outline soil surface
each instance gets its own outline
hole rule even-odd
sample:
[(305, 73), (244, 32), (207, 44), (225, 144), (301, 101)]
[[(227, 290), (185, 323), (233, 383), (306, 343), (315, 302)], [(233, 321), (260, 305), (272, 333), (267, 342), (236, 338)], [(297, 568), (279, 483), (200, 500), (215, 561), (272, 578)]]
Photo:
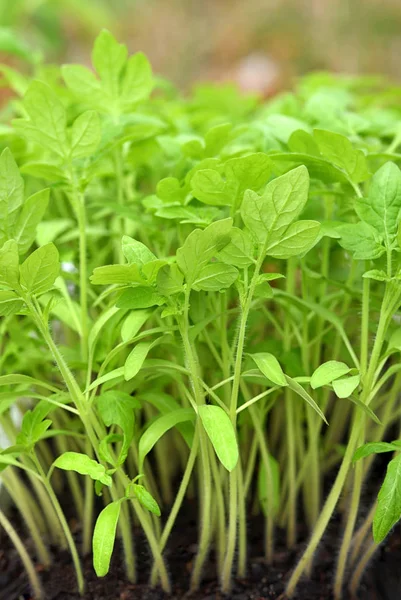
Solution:
[[(179, 600), (187, 597), (190, 574), (196, 550), (196, 521), (187, 517), (181, 517), (165, 553), (173, 585), (172, 595), (167, 595), (159, 589), (151, 589), (147, 584), (151, 563), (147, 545), (140, 533), (135, 532), (137, 559), (138, 582), (134, 584), (127, 581), (124, 572), (123, 557), (117, 542), (109, 575), (99, 580), (93, 570), (90, 556), (83, 561), (87, 586), (84, 600)], [(283, 594), (286, 582), (305, 543), (301, 543), (292, 553), (285, 550), (283, 533), (277, 535), (275, 561), (273, 565), (267, 565), (263, 558), (263, 524), (257, 519), (249, 523), (249, 565), (246, 579), (235, 580), (231, 593), (225, 596), (219, 591), (213, 554), (205, 568), (203, 584), (200, 591), (190, 596), (191, 600), (285, 600)], [(358, 600), (399, 600), (401, 596), (401, 540), (398, 530), (389, 539), (386, 545), (378, 551), (362, 583)], [(333, 559), (337, 555), (339, 523), (332, 522), (316, 557), (313, 578), (301, 583), (294, 600), (330, 600), (333, 576)], [(33, 600), (27, 579), (18, 556), (6, 537), (2, 537), (0, 549), (0, 600)], [(50, 572), (37, 565), (43, 585), (46, 600), (79, 600), (69, 553), (53, 550), (54, 565)], [(80, 531), (75, 534), (79, 544)], [(344, 600), (351, 600), (344, 594)], [(27, 545), (29, 551), (30, 545), (28, 540)]]

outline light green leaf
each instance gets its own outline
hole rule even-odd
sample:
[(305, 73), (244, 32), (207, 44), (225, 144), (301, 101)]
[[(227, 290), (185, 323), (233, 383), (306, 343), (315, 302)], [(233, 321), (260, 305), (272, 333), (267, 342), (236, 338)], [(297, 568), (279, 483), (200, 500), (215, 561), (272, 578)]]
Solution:
[(126, 63), (128, 52), (126, 46), (117, 42), (110, 32), (106, 30), (102, 30), (95, 41), (92, 53), (92, 63), (100, 77), (105, 90), (109, 93), (111, 97), (117, 97), (119, 93), (119, 79), (122, 71)]
[(358, 375), (349, 377), (336, 379), (337, 380), (332, 381), (333, 388), (336, 395), (340, 398), (348, 398), (354, 391), (358, 387), (360, 380), (360, 376)]
[(316, 129), (314, 132), (314, 137), (322, 154), (335, 165), (341, 168), (346, 172), (353, 183), (358, 183), (367, 179), (369, 175), (365, 156), (361, 150), (354, 148), (348, 138), (344, 136), (334, 132)]
[(177, 250), (177, 263), (179, 267), (184, 274), (188, 284), (191, 285), (196, 279), (201, 269), (229, 243), (232, 224), (231, 218), (214, 222), (204, 230), (195, 229), (186, 239), (182, 247)]
[(241, 209), (241, 216), (246, 226), (259, 243), (263, 245), (268, 241), (278, 241), (289, 226), (301, 213), (307, 201), (309, 186), (309, 175), (306, 167), (301, 166), (269, 182), (262, 196), (250, 191), (245, 193)]
[(19, 312), (22, 308), (25, 302), (19, 298), (13, 291), (0, 291), (0, 316), (8, 316)]
[(149, 318), (152, 313), (151, 311), (142, 309), (144, 310), (133, 310), (125, 319), (121, 328), (121, 337), (123, 342), (126, 342), (134, 338), (148, 318)]
[(377, 501), (377, 505), (373, 521), (373, 538), (376, 543), (382, 542), (394, 525), (399, 521), (401, 513), (401, 454), (399, 454), (389, 462), (385, 478), (378, 495)]
[(95, 152), (99, 145), (101, 137), (101, 129), (98, 114), (94, 111), (86, 111), (75, 120), (71, 129), (71, 156), (74, 158), (80, 158), (92, 155)]
[(305, 221), (293, 222), (281, 237), (274, 242), (268, 244), (266, 254), (275, 258), (282, 259), (287, 259), (294, 256), (302, 257), (317, 243), (319, 239), (320, 223), (316, 221)]
[(237, 191), (237, 183), (234, 179), (226, 181), (219, 172), (213, 169), (205, 169), (196, 171), (191, 181), (192, 193), (194, 197), (205, 204), (216, 206), (231, 206), (234, 202)]
[(124, 255), (126, 259), (129, 264), (134, 264), (142, 266), (152, 261), (157, 260), (157, 257), (142, 243), (128, 236), (123, 236), (122, 241), (122, 250)]
[(95, 285), (122, 284), (139, 283), (143, 283), (144, 279), (141, 274), (138, 265), (134, 264), (125, 264), (123, 265), (107, 265), (95, 268), (91, 277), (91, 283)]
[(172, 264), (163, 266), (158, 272), (157, 277), (157, 289), (160, 294), (164, 296), (168, 296), (176, 294), (183, 290), (183, 275), (178, 266), (174, 263)]
[(254, 244), (247, 232), (235, 227), (233, 227), (231, 231), (231, 241), (219, 252), (218, 256), (220, 260), (227, 264), (242, 268), (249, 266), (254, 260), (253, 256), (254, 254)]
[(344, 363), (333, 360), (322, 364), (316, 369), (312, 375), (310, 382), (312, 388), (315, 389), (331, 383), (335, 380), (340, 378), (348, 373), (351, 369)]
[(36, 230), (44, 215), (49, 201), (49, 189), (45, 189), (34, 194), (27, 199), (24, 204), (14, 228), (13, 237), (18, 242), (19, 252), (21, 254), (25, 254), (34, 241), (36, 234)]
[(26, 137), (63, 157), (67, 156), (69, 146), (66, 129), (66, 112), (63, 104), (57, 95), (48, 84), (40, 81), (33, 81), (30, 85), (24, 97), (23, 104), (30, 120), (21, 119), (15, 120), (14, 124), (21, 129), (23, 133)]
[(387, 162), (373, 175), (369, 188), (369, 193), (367, 198), (358, 198), (356, 205), (356, 210), (360, 218), (375, 229), (383, 237), (386, 248), (391, 248), (396, 237), (401, 208), (401, 171), (393, 162)]
[(269, 353), (254, 353), (249, 355), (253, 360), (256, 364), (259, 369), (265, 377), (271, 381), (276, 385), (281, 386), (287, 386), (288, 384), (284, 374), (280, 365), (278, 361), (275, 356)]
[(165, 302), (165, 298), (158, 293), (157, 293), (155, 289), (151, 287), (138, 286), (131, 289), (125, 290), (117, 302), (119, 308), (136, 310), (137, 309), (149, 308), (156, 305), (159, 306)]
[(149, 511), (159, 517), (161, 514), (160, 508), (158, 504), (151, 494), (146, 490), (144, 486), (137, 484), (131, 484), (130, 488), (142, 506), (143, 506)]
[(139, 441), (139, 445), (138, 449), (139, 455), (139, 471), (142, 471), (144, 460), (146, 456), (152, 449), (159, 439), (168, 431), (180, 423), (188, 421), (194, 421), (196, 416), (195, 412), (191, 409), (184, 408), (180, 408), (161, 416), (152, 422), (142, 435)]
[(20, 267), (20, 283), (30, 293), (37, 295), (41, 294), (49, 290), (53, 285), (59, 273), (60, 269), (59, 256), (57, 248), (51, 243), (36, 249), (24, 262)]
[(93, 564), (97, 577), (103, 577), (108, 573), (115, 540), (122, 499), (111, 503), (104, 508), (98, 516), (94, 529), (92, 542), (93, 556)]
[(232, 471), (236, 465), (238, 460), (238, 448), (235, 431), (228, 415), (220, 406), (203, 405), (198, 407), (198, 412), (206, 432), (220, 461), (228, 471)]
[(353, 462), (369, 456), (373, 454), (389, 452), (394, 452), (400, 449), (394, 444), (386, 442), (371, 442), (365, 444), (357, 449), (353, 456)]
[(128, 59), (121, 86), (121, 93), (120, 102), (123, 109), (128, 110), (132, 109), (136, 104), (148, 98), (152, 90), (154, 83), (151, 66), (146, 56), (142, 53), (136, 53)]
[(19, 288), (19, 265), (18, 246), (16, 240), (9, 240), (4, 244), (0, 250), (0, 286), (1, 286), (15, 290)]
[(236, 268), (231, 265), (220, 263), (212, 263), (202, 268), (198, 275), (197, 279), (193, 283), (192, 285), (195, 290), (212, 291), (219, 291), (230, 287), (238, 277), (238, 272)]
[(381, 238), (376, 230), (365, 222), (360, 222), (356, 224), (345, 224), (337, 227), (337, 230), (341, 236), (339, 243), (341, 247), (350, 252), (353, 253), (353, 258), (362, 260), (375, 259), (381, 256), (385, 251)]
[(9, 148), (5, 148), (0, 156), (0, 242), (7, 239), (18, 218), (18, 212), (24, 201), (24, 183), (19, 171), (18, 167)]
[(53, 462), (52, 467), (56, 467), (63, 470), (76, 472), (83, 475), (89, 475), (94, 480), (102, 483), (107, 486), (111, 486), (112, 480), (110, 476), (106, 474), (106, 470), (104, 466), (86, 455), (78, 452), (65, 452)]
[(139, 342), (133, 349), (127, 358), (125, 362), (124, 369), (124, 377), (126, 381), (128, 381), (138, 374), (146, 358), (149, 351), (154, 343), (155, 342)]
[(376, 269), (371, 270), (367, 271), (362, 275), (363, 278), (370, 279), (383, 282), (384, 281), (388, 281), (390, 278), (385, 271)]
[(75, 95), (84, 100), (92, 103), (98, 105), (104, 96), (102, 92), (101, 85), (99, 81), (91, 70), (86, 67), (79, 65), (62, 65), (61, 72), (64, 80), (67, 86)]

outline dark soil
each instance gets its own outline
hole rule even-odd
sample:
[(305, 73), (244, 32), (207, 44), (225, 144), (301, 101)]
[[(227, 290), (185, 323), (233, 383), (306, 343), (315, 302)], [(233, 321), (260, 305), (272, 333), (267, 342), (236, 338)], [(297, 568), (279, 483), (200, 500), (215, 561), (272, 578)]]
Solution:
[[(122, 554), (117, 543), (109, 576), (99, 579), (95, 576), (90, 557), (84, 560), (85, 579), (88, 585), (84, 600), (178, 600), (186, 597), (192, 565), (196, 549), (196, 520), (181, 517), (169, 544), (166, 554), (174, 590), (170, 596), (157, 589), (150, 589), (147, 583), (151, 563), (147, 547), (140, 533), (135, 534), (137, 555), (138, 583), (132, 584), (125, 579)], [(257, 518), (249, 524), (249, 567), (246, 579), (235, 580), (231, 594), (225, 596), (219, 591), (214, 563), (212, 555), (205, 569), (202, 589), (189, 597), (193, 600), (251, 600), (284, 599), (283, 595), (285, 584), (304, 545), (300, 544), (294, 552), (285, 551), (283, 535), (278, 534), (274, 564), (269, 566), (263, 561), (263, 525)], [(401, 596), (401, 541), (399, 533), (395, 531), (386, 546), (379, 550), (361, 586), (359, 600), (399, 600)], [(316, 557), (313, 578), (301, 583), (294, 600), (330, 600), (333, 575), (333, 562), (339, 545), (338, 536), (339, 524), (333, 522)], [(7, 538), (2, 536), (0, 554), (0, 600), (33, 600), (27, 579), (15, 550), (11, 547)], [(54, 566), (50, 572), (37, 565), (44, 586), (46, 600), (77, 600), (81, 598), (75, 590), (75, 578), (69, 554), (53, 549)], [(79, 531), (76, 536), (79, 543)], [(344, 600), (349, 600), (345, 594)]]

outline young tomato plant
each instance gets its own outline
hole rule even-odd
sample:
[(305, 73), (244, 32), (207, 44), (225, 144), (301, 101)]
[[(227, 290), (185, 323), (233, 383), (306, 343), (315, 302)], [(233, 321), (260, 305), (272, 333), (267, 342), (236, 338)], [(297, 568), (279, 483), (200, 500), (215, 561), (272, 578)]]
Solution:
[[(109, 573), (116, 538), (120, 538), (128, 580), (136, 581), (136, 529), (141, 527), (152, 557), (150, 584), (172, 590), (164, 552), (182, 509), (197, 505), (199, 534), (189, 585), (192, 591), (201, 585), (204, 566), (212, 547), (216, 556), (216, 576), (227, 593), (235, 576), (245, 577), (250, 550), (247, 529), (250, 512), (258, 514), (263, 526), (266, 562), (274, 561), (277, 530), (284, 528), (289, 550), (299, 541), (299, 519), (304, 518), (311, 537), (286, 586), (291, 598), (302, 576), (312, 571), (314, 554), (335, 511), (345, 516), (334, 586), (335, 599), (340, 599), (346, 581), (355, 593), (367, 562), (400, 515), (399, 443), (387, 438), (398, 419), (401, 381), (399, 309), (401, 302), (401, 193), (399, 109), (384, 83), (322, 75), (305, 77), (297, 91), (264, 104), (229, 87), (200, 86), (186, 99), (154, 76), (143, 54), (128, 55), (127, 48), (105, 30), (95, 39), (91, 69), (76, 64), (50, 68), (36, 63), (29, 77), (7, 68), (3, 74), (14, 94), (7, 109), (8, 122), (0, 141), (0, 426), (5, 440), (0, 455), (1, 480), (23, 521), (35, 555), (30, 557), (5, 511), (0, 511), (0, 521), (18, 550), (38, 599), (42, 595), (33, 560), (51, 566), (50, 544), (69, 549), (81, 594), (86, 584), (80, 557), (92, 552), (94, 570), (100, 578)], [(356, 531), (362, 494), (376, 453), (394, 452), (375, 505)], [(82, 530), (82, 544), (78, 544), (64, 511), (70, 503)], [(328, 480), (333, 483), (325, 502), (321, 491)]]

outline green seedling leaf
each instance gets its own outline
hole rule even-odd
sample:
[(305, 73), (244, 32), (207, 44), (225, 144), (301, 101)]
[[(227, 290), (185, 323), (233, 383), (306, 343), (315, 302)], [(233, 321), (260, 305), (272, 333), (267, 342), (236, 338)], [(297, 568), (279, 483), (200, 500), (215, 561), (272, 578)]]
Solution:
[(38, 441), (42, 440), (53, 421), (45, 418), (51, 410), (51, 406), (45, 402), (39, 402), (33, 410), (28, 410), (25, 414), (22, 422), (20, 431), (16, 438), (16, 443), (26, 449), (26, 451), (30, 451)]
[(168, 431), (180, 423), (188, 421), (194, 421), (196, 416), (195, 412), (191, 409), (183, 408), (179, 408), (158, 418), (152, 422), (142, 435), (139, 441), (139, 471), (143, 471), (143, 463), (146, 456), (161, 437)]
[(229, 265), (232, 265), (239, 268), (243, 268), (248, 266), (254, 262), (253, 253), (254, 255), (254, 244), (247, 232), (235, 227), (233, 227), (231, 231), (231, 241), (219, 252), (218, 256), (221, 261)]
[(310, 383), (311, 387), (314, 389), (327, 385), (349, 373), (351, 369), (345, 363), (336, 361), (332, 360), (334, 361), (329, 361), (319, 366), (314, 372), (311, 378)]
[(114, 97), (119, 85), (119, 78), (126, 62), (128, 53), (126, 46), (118, 43), (110, 32), (104, 29), (98, 36), (95, 41), (92, 53), (92, 63), (100, 77), (105, 90), (109, 93), (110, 97)]
[(98, 115), (95, 111), (86, 111), (75, 120), (71, 129), (71, 154), (72, 158), (81, 158), (92, 155), (100, 145), (101, 133), (100, 121)]
[(388, 162), (379, 169), (374, 175), (370, 183), (368, 197), (358, 199), (356, 206), (356, 210), (360, 218), (366, 223), (375, 229), (383, 239), (386, 247), (391, 249), (396, 238), (401, 208), (401, 171), (394, 163)]
[(159, 306), (165, 303), (165, 298), (157, 292), (154, 288), (141, 286), (140, 286), (125, 290), (116, 303), (119, 308), (135, 310), (140, 309), (149, 308), (153, 306)]
[(124, 255), (126, 259), (129, 264), (134, 264), (142, 266), (152, 261), (157, 260), (157, 258), (145, 245), (138, 241), (128, 236), (123, 236), (122, 241), (122, 250)]
[(229, 417), (223, 409), (217, 406), (207, 405), (198, 406), (198, 412), (206, 432), (220, 461), (228, 471), (232, 471), (236, 465), (238, 460), (238, 447), (234, 429)]
[(24, 183), (16, 163), (10, 150), (6, 147), (0, 155), (0, 244), (7, 240), (7, 232), (12, 231), (17, 221), (19, 214), (19, 210), (24, 201)]
[(309, 175), (306, 167), (301, 166), (269, 182), (262, 196), (250, 191), (245, 193), (241, 209), (241, 216), (248, 230), (261, 245), (265, 245), (269, 239), (270, 243), (278, 242), (291, 223), (300, 215), (307, 201), (309, 186)]
[(99, 515), (94, 528), (92, 544), (93, 554), (93, 564), (97, 577), (103, 577), (108, 574), (111, 558), (113, 552), (116, 534), (122, 499), (111, 503), (104, 508)]
[(378, 495), (377, 501), (377, 505), (373, 521), (373, 536), (374, 540), (377, 544), (383, 541), (395, 524), (399, 521), (401, 513), (401, 454), (399, 454), (389, 462), (385, 478)]
[(315, 411), (323, 420), (327, 425), (328, 423), (323, 413), (317, 404), (313, 399), (298, 382), (291, 378), (287, 376), (285, 376), (289, 387), (298, 395), (308, 404), (312, 407)]
[(88, 337), (88, 345), (89, 351), (93, 353), (97, 341), (101, 332), (105, 326), (114, 315), (118, 313), (119, 309), (115, 307), (111, 307), (99, 317), (93, 326)]
[(18, 245), (15, 240), (9, 240), (4, 244), (0, 250), (0, 286), (15, 290), (19, 289), (19, 266)]
[(35, 240), (37, 227), (41, 221), (48, 205), (49, 197), (49, 189), (45, 189), (30, 196), (25, 202), (19, 216), (14, 228), (13, 238), (17, 241), (20, 254), (25, 254), (34, 241)]
[(340, 398), (349, 398), (354, 391), (358, 386), (360, 382), (360, 376), (358, 375), (349, 377), (336, 379), (332, 381), (333, 388), (336, 395)]
[(98, 481), (107, 486), (110, 487), (112, 483), (112, 480), (110, 476), (106, 474), (106, 470), (104, 466), (86, 455), (78, 452), (65, 452), (55, 460), (52, 465), (52, 468), (58, 467), (57, 468), (68, 471), (74, 471), (83, 475), (89, 475), (93, 480)]
[(234, 266), (222, 263), (212, 263), (205, 266), (199, 273), (197, 278), (192, 285), (196, 291), (220, 291), (229, 288), (235, 281), (238, 277), (238, 271)]
[(157, 516), (161, 516), (161, 512), (158, 504), (151, 494), (147, 491), (143, 485), (135, 484), (131, 484), (130, 489), (141, 505), (149, 511)]
[(129, 58), (127, 62), (124, 75), (122, 80), (121, 87), (120, 105), (124, 111), (132, 110), (138, 103), (146, 99), (150, 94), (154, 85), (154, 81), (151, 66), (148, 60), (144, 54), (139, 52)]
[(297, 221), (289, 226), (280, 239), (268, 245), (266, 253), (269, 256), (280, 259), (288, 259), (294, 256), (303, 257), (319, 240), (320, 223), (316, 221)]
[(280, 365), (278, 361), (275, 356), (269, 353), (255, 353), (249, 355), (253, 360), (256, 364), (258, 368), (266, 378), (273, 382), (275, 385), (282, 386), (287, 386), (288, 383)]
[(363, 274), (363, 278), (376, 280), (377, 281), (384, 282), (382, 281), (387, 281), (390, 279), (386, 272), (381, 270), (374, 269), (368, 271)]
[(389, 452), (394, 452), (401, 449), (394, 444), (385, 442), (371, 442), (365, 444), (357, 449), (353, 457), (353, 462), (357, 462), (356, 461), (374, 454)]
[(314, 129), (314, 137), (321, 153), (330, 161), (345, 171), (353, 183), (358, 183), (367, 179), (369, 175), (365, 156), (361, 150), (354, 148), (348, 138), (340, 134), (329, 131)]
[(196, 280), (200, 272), (206, 264), (224, 248), (230, 241), (230, 237), (232, 225), (232, 219), (224, 219), (213, 223), (204, 230), (196, 229), (189, 235), (185, 241), (183, 246), (177, 250), (177, 264), (184, 275), (187, 282), (190, 286)]
[(178, 266), (175, 263), (170, 265), (165, 265), (158, 271), (156, 280), (158, 292), (163, 296), (170, 296), (179, 293), (183, 290), (183, 283), (184, 279), (183, 275)]
[(20, 267), (20, 282), (22, 287), (28, 292), (35, 295), (42, 294), (50, 290), (59, 274), (60, 270), (59, 255), (57, 249), (52, 242), (35, 250), (24, 262)]
[(66, 123), (66, 111), (63, 104), (56, 93), (48, 84), (41, 81), (33, 81), (30, 85), (24, 97), (23, 104), (29, 119), (18, 119), (13, 122), (15, 127), (20, 130), (26, 138), (36, 143), (53, 152), (59, 156), (65, 158), (69, 148), (69, 143), (67, 138)]
[(19, 312), (23, 308), (24, 303), (15, 292), (11, 291), (0, 291), (0, 316), (8, 316)]
[(127, 358), (125, 362), (124, 369), (124, 379), (128, 381), (137, 375), (141, 368), (146, 358), (148, 353), (154, 344), (154, 342), (139, 342), (133, 349)]
[(149, 310), (143, 309), (141, 310), (135, 310), (129, 313), (129, 314), (124, 321), (121, 330), (121, 337), (123, 342), (127, 342), (134, 338), (148, 319), (152, 313)]
[(95, 268), (92, 276), (91, 277), (91, 283), (95, 285), (125, 284), (140, 283), (145, 283), (144, 279), (137, 264), (126, 264), (122, 265), (107, 265)]

